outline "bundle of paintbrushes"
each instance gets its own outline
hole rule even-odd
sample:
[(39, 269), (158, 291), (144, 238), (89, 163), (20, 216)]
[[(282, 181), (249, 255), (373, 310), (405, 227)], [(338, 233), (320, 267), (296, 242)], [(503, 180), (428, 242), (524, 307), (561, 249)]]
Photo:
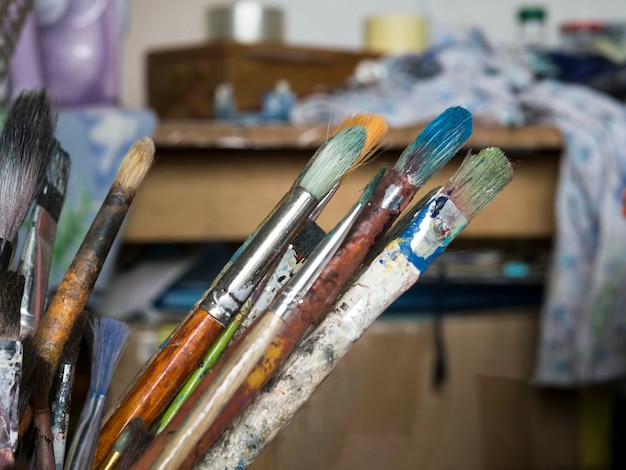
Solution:
[[(462, 107), (449, 108), (425, 127), (392, 167), (380, 167), (351, 208), (328, 234), (314, 222), (343, 180), (377, 150), (388, 126), (378, 115), (357, 115), (345, 121), (319, 148), (280, 201), (241, 246), (184, 319), (155, 353), (106, 416), (103, 407), (108, 387), (130, 329), (124, 323), (87, 313), (88, 299), (137, 190), (152, 163), (154, 147), (149, 139), (138, 140), (129, 150), (110, 189), (60, 285), (47, 303), (48, 277), (56, 229), (68, 181), (70, 158), (54, 140), (54, 114), (44, 91), (20, 95), (10, 109), (0, 143), (0, 167), (7, 178), (0, 188), (0, 358), (0, 469), (22, 461), (33, 468), (163, 469), (190, 468), (202, 458), (208, 468), (240, 468), (251, 462), (279, 430), (283, 428), (351, 346), (392, 301), (412, 285), (448, 244), (511, 179), (511, 166), (498, 149), (488, 149), (467, 157), (445, 187), (434, 189), (416, 205), (411, 203), (416, 194), (466, 143), (472, 132), (472, 116)], [(91, 345), (90, 385), (75, 430), (69, 435), (70, 409), (77, 354), (85, 343)], [(18, 229), (31, 208), (17, 270), (11, 271)]]
[[(462, 148), (472, 132), (472, 116), (461, 107), (450, 108), (433, 120), (405, 151), (391, 169), (382, 168), (370, 182), (350, 212), (326, 235), (312, 222), (359, 154), (370, 151), (381, 135), (364, 148), (365, 136), (370, 137), (372, 120), (346, 124), (322, 146), (282, 200), (232, 258), (184, 320), (145, 367), (110, 414), (101, 432), (93, 468), (189, 468), (208, 452), (205, 464), (217, 468), (240, 468), (254, 459), (248, 448), (256, 449), (257, 454), (278, 430), (283, 427), (350, 346), (382, 311), (415, 281), (418, 276), (477, 213), (508, 183), (512, 173), (507, 159), (495, 148), (467, 158), (447, 185), (431, 192), (428, 198), (411, 208), (408, 215), (397, 221), (419, 189)], [(319, 350), (331, 351), (326, 358), (322, 353), (313, 359), (324, 364), (305, 366), (325, 370), (312, 377), (293, 360)], [(340, 309), (347, 310), (345, 338), (329, 328)], [(295, 384), (286, 396), (274, 387), (284, 377)], [(280, 418), (262, 429), (267, 417), (259, 417), (258, 406), (268, 411)], [(256, 430), (257, 440), (241, 434), (231, 438), (239, 427)], [(341, 167), (328, 170), (345, 158)]]
[[(0, 468), (23, 466), (41, 469), (64, 468), (75, 368), (86, 323), (87, 302), (109, 250), (117, 235), (138, 187), (152, 164), (154, 149), (151, 139), (142, 139), (134, 144), (122, 162), (114, 181), (62, 282), (47, 306), (48, 282), (57, 227), (69, 180), (70, 158), (55, 139), (56, 113), (44, 89), (20, 93), (10, 104), (0, 138), (0, 306), (0, 464)], [(91, 384), (80, 423), (87, 423), (75, 431), (67, 467), (87, 468), (94, 451), (107, 388), (129, 330), (125, 324), (116, 320), (92, 316), (92, 351)], [(16, 253), (18, 232), (21, 226), (25, 228), (20, 253)]]

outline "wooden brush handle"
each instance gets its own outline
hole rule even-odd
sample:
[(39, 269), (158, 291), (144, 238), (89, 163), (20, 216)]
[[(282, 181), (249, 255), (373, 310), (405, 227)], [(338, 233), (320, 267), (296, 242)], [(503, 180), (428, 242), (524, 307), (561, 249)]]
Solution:
[(115, 182), (108, 193), (63, 279), (56, 291), (34, 337), (35, 350), (55, 371), (59, 364), (63, 349), (71, 333), (74, 323), (83, 311), (99, 275), (109, 251), (117, 235), (134, 197), (134, 191), (123, 188)]
[(121, 403), (102, 428), (94, 460), (94, 467), (98, 469), (117, 440), (121, 432), (134, 417), (142, 417), (147, 428), (161, 415), (188, 377), (197, 366), (206, 350), (225, 327), (199, 306), (162, 348), (158, 354), (139, 378)]
[(51, 416), (48, 410), (34, 412), (34, 424), (35, 432), (34, 436), (35, 448), (35, 468), (45, 470), (54, 470), (56, 466), (53, 443), (53, 437), (51, 427)]
[(267, 312), (245, 338), (226, 363), (214, 381), (175, 434), (171, 436), (152, 468), (165, 470), (179, 467), (194, 449), (198, 441), (239, 387), (246, 378), (284, 323), (282, 319), (271, 312)]

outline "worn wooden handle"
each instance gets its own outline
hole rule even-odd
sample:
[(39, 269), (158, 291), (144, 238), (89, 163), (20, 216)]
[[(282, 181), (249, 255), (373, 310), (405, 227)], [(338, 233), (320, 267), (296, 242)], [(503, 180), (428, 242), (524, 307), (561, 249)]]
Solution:
[(188, 454), (193, 451), (198, 441), (204, 433), (208, 429), (224, 407), (255, 366), (269, 345), (276, 334), (284, 324), (283, 320), (271, 312), (267, 312), (259, 321), (255, 327), (243, 340), (237, 349), (233, 353), (204, 395), (198, 402), (183, 424), (174, 435), (170, 436), (166, 445), (152, 467), (156, 469), (164, 469), (178, 468), (185, 460)]
[(142, 417), (147, 428), (156, 420), (169, 404), (192, 371), (197, 367), (207, 349), (225, 327), (199, 306), (169, 340), (139, 378), (119, 406), (106, 422), (102, 428), (94, 460), (94, 467), (99, 468), (123, 430), (134, 417)]

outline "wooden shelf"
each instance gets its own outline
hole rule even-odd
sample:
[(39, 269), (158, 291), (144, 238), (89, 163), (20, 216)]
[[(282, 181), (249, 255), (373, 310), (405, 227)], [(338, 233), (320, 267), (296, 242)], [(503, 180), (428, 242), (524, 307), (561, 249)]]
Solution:
[[(128, 243), (236, 241), (245, 239), (282, 197), (314, 152), (330, 132), (326, 126), (301, 127), (277, 126), (242, 127), (203, 121), (163, 121), (154, 135), (157, 151), (157, 161), (139, 190), (124, 232), (124, 241)], [(554, 230), (553, 208), (562, 142), (561, 136), (556, 129), (545, 127), (528, 127), (515, 130), (476, 124), (473, 136), (460, 154), (490, 146), (498, 146), (505, 151), (516, 167), (514, 181), (463, 231), (461, 236), (480, 238), (550, 238)], [(381, 162), (394, 163), (402, 150), (417, 136), (422, 126), (394, 129), (389, 132), (374, 162), (359, 169), (348, 178), (321, 214), (318, 223), (328, 231), (350, 207)], [(459, 154), (425, 186), (424, 191), (443, 183), (453, 174), (461, 158)]]
[[(153, 138), (157, 147), (184, 147), (242, 149), (316, 148), (327, 138), (331, 130), (328, 126), (295, 126), (285, 125), (239, 126), (211, 121), (195, 120), (170, 120), (160, 123)], [(479, 148), (494, 146), (518, 151), (551, 150), (560, 150), (562, 146), (562, 137), (557, 129), (548, 127), (532, 126), (520, 128), (508, 128), (478, 124), (475, 128), (467, 146), (471, 148)], [(402, 149), (411, 143), (424, 126), (407, 127), (391, 129), (384, 141), (384, 148)]]

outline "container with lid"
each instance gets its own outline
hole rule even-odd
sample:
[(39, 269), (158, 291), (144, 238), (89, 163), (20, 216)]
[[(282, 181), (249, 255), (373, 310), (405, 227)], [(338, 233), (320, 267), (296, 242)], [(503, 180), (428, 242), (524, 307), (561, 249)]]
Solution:
[(575, 20), (561, 23), (560, 28), (560, 42), (561, 46), (565, 51), (572, 52), (588, 53), (594, 51), (596, 42), (603, 34), (604, 26), (602, 22), (594, 20)]
[(546, 30), (545, 26), (547, 14), (545, 9), (540, 6), (522, 6), (518, 11), (517, 17), (518, 23), (518, 39), (520, 47), (535, 47), (544, 46), (546, 42)]

